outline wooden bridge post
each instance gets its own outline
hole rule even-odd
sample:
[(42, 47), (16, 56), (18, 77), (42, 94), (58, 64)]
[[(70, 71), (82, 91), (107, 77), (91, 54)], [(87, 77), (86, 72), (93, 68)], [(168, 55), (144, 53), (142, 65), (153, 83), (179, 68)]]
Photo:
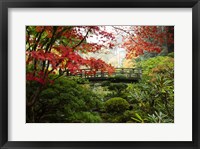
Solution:
[(69, 70), (67, 68), (66, 73), (68, 77), (69, 75)]
[(80, 72), (80, 75), (81, 79), (83, 74), (82, 73), (82, 69)]
[(142, 76), (142, 70), (143, 69), (139, 68), (139, 78), (143, 77)]
[(101, 69), (101, 77), (104, 77), (104, 73)]
[(86, 79), (86, 70), (84, 70), (84, 73)]

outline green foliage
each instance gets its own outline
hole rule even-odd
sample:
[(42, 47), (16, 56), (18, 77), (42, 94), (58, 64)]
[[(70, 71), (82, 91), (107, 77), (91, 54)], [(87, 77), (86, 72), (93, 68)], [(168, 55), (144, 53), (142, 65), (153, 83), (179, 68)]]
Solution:
[(139, 62), (137, 65), (141, 67), (142, 67), (143, 73), (142, 75), (145, 77), (149, 76), (152, 72), (153, 70), (151, 69), (155, 69), (166, 70), (165, 72), (167, 73), (167, 70), (170, 69), (171, 71), (174, 70), (174, 59), (172, 57), (164, 56), (159, 56), (143, 61)]
[(145, 119), (144, 119), (137, 113), (136, 112), (135, 117), (131, 117), (131, 119), (135, 121), (135, 122), (144, 123)]
[(104, 122), (119, 123), (130, 123), (135, 122), (131, 119), (134, 115), (135, 117), (135, 112), (132, 110), (127, 110), (122, 113), (104, 113), (100, 116), (104, 119)]
[[(36, 112), (35, 118), (36, 122), (72, 122), (75, 113), (79, 113), (80, 114), (75, 116), (79, 116), (79, 121), (83, 121), (84, 122), (88, 121), (93, 122), (97, 121), (97, 116), (93, 114), (93, 109), (96, 109), (101, 107), (101, 103), (99, 99), (93, 92), (86, 88), (78, 84), (74, 80), (66, 78), (67, 77), (61, 77), (52, 84), (49, 85), (40, 93), (39, 100), (34, 108), (35, 114)], [(31, 90), (30, 86), (27, 85), (28, 91), (29, 89)], [(81, 120), (81, 116), (82, 114), (83, 118)], [(87, 117), (87, 120), (83, 119)], [(88, 113), (83, 113), (85, 112), (90, 112)], [(92, 118), (90, 119), (90, 121), (88, 117)], [(29, 121), (28, 117), (27, 120)], [(91, 119), (94, 118), (94, 120)]]
[(102, 116), (103, 120), (104, 118), (104, 122), (115, 123), (122, 123), (123, 121), (123, 115), (115, 114), (114, 115), (109, 113), (106, 113), (102, 114)]
[(159, 112), (159, 113), (155, 111), (155, 113), (151, 115), (149, 113), (148, 116), (147, 120), (151, 123), (173, 123), (174, 121), (172, 119), (168, 118), (169, 117), (161, 112)]
[(92, 86), (91, 88), (94, 94), (99, 97), (100, 100), (101, 98), (101, 101), (105, 101), (106, 100), (109, 95), (110, 97), (110, 93), (112, 93), (106, 88), (108, 87), (96, 86)]
[(122, 113), (128, 109), (130, 105), (129, 104), (125, 99), (118, 97), (114, 97), (116, 98), (112, 98), (106, 101), (104, 105), (105, 107), (106, 112), (111, 113)]
[[(39, 96), (39, 99), (33, 109), (30, 109), (35, 112), (35, 122), (54, 122), (65, 123), (69, 122), (78, 123), (98, 123), (102, 122), (107, 123), (174, 123), (174, 63), (173, 54), (171, 53), (166, 56), (159, 56), (140, 61), (138, 65), (142, 66), (143, 74), (142, 79), (137, 83), (133, 83), (129, 84), (125, 83), (111, 83), (110, 81), (106, 81), (99, 83), (92, 83), (82, 78), (73, 76), (67, 77), (60, 77), (52, 84), (44, 87)], [(37, 83), (27, 81), (27, 97), (31, 98), (30, 95), (34, 94), (35, 90), (39, 87)], [(115, 78), (124, 79), (123, 74), (115, 77)], [(50, 75), (51, 79), (59, 77), (56, 75)], [(31, 121), (28, 114), (27, 115), (27, 121)], [(32, 69), (31, 65), (27, 70)]]
[(119, 79), (125, 79), (127, 77), (123, 74), (118, 74), (112, 78)]
[[(141, 81), (139, 83), (130, 85), (128, 86), (127, 91), (129, 93), (129, 97), (128, 99), (129, 103), (133, 104), (134, 106), (135, 112), (139, 114), (131, 118), (136, 122), (172, 122), (174, 118), (174, 62), (173, 64), (174, 59), (172, 57), (164, 56), (159, 56), (157, 57), (148, 59), (148, 60), (140, 62), (140, 65), (142, 65), (143, 71), (143, 77)], [(160, 115), (158, 114), (162, 114), (161, 115), (165, 117), (162, 120), (158, 119)], [(160, 111), (158, 112), (160, 113), (155, 115), (155, 111)]]
[(72, 116), (67, 120), (77, 123), (97, 123), (102, 122), (102, 120), (100, 116), (98, 114), (89, 112), (76, 112), (78, 113), (74, 113), (73, 116)]
[(101, 84), (102, 87), (108, 86), (112, 83), (109, 81), (103, 81)]
[(174, 58), (174, 52), (172, 52), (168, 54), (168, 56)]
[(114, 91), (114, 95), (119, 96), (121, 95), (124, 90), (125, 92), (126, 87), (127, 89), (127, 84), (123, 83), (111, 83), (108, 87), (109, 90)]
[(123, 121), (126, 122), (133, 122), (131, 118), (131, 116), (132, 118), (135, 114), (134, 110), (126, 110), (123, 114)]
[(70, 76), (69, 79), (73, 80), (79, 84), (88, 84), (89, 82), (87, 79), (76, 76)]

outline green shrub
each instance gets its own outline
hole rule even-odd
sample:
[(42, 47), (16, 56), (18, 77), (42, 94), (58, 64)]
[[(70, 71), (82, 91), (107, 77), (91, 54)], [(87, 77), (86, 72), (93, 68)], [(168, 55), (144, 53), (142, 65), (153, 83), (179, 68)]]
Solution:
[(118, 74), (114, 77), (113, 78), (121, 80), (119, 79), (125, 79), (127, 77), (123, 74)]
[(116, 98), (112, 98), (106, 101), (104, 107), (105, 105), (105, 110), (110, 113), (122, 113), (128, 109), (130, 105), (129, 104), (125, 99), (118, 97), (114, 97)]
[(110, 113), (104, 113), (100, 116), (106, 121), (104, 122), (117, 123), (123, 123), (132, 122), (134, 121), (130, 118), (133, 117), (135, 112), (134, 111), (126, 110), (125, 112), (121, 113), (114, 113), (116, 114)]
[(109, 81), (103, 81), (101, 84), (102, 87), (108, 86), (112, 83)]
[[(136, 122), (156, 122), (155, 120), (153, 121), (154, 120), (149, 121), (149, 115), (153, 115), (155, 111), (161, 112), (165, 114), (166, 115), (165, 119), (168, 119), (165, 121), (169, 122), (173, 120), (174, 118), (174, 58), (169, 56), (159, 56), (143, 61), (140, 62), (140, 65), (142, 65), (143, 71), (143, 78), (138, 82), (140, 83), (130, 84), (126, 90), (126, 93), (129, 93), (128, 100), (130, 104), (133, 104), (134, 110), (134, 112), (138, 113), (138, 115), (131, 118)], [(138, 118), (140, 116), (142, 119)], [(173, 55), (172, 52), (171, 55)], [(154, 118), (154, 116), (151, 117)]]
[(124, 112), (123, 115), (123, 121), (126, 122), (131, 122), (132, 121), (131, 116), (132, 118), (135, 114), (135, 112), (130, 110), (128, 110)]
[(123, 119), (123, 115), (110, 115), (108, 119), (108, 122), (113, 123), (124, 123)]
[(174, 69), (174, 58), (167, 56), (156, 56), (158, 57), (151, 58), (147, 60), (142, 61), (136, 64), (141, 67), (142, 67), (142, 73), (143, 71), (142, 76), (144, 77), (149, 76), (150, 72), (151, 74), (152, 69), (156, 69), (157, 67), (162, 68)]
[(73, 80), (79, 84), (88, 84), (89, 82), (87, 79), (76, 76), (70, 76), (69, 78)]
[[(34, 110), (35, 123), (36, 122), (50, 122), (54, 123), (59, 122), (57, 123), (72, 122), (76, 122), (74, 115), (75, 113), (79, 121), (84, 122), (91, 122), (100, 121), (95, 114), (95, 112), (92, 112), (95, 109), (99, 109), (101, 105), (102, 102), (96, 94), (89, 89), (83, 85), (78, 84), (77, 82), (70, 78), (66, 77), (61, 77), (56, 80), (53, 84), (49, 84), (47, 87), (42, 90), (38, 98), (40, 99), (35, 103)], [(27, 91), (31, 90), (30, 85), (27, 85)], [(32, 120), (29, 120), (29, 116), (27, 113), (27, 122), (29, 122)], [(90, 112), (91, 113), (84, 113), (86, 112)]]
[(109, 90), (114, 91), (114, 94), (116, 94), (116, 96), (120, 96), (121, 95), (124, 90), (125, 92), (125, 88), (126, 89), (128, 85), (124, 83), (111, 83), (108, 87)]
[(74, 114), (70, 117), (70, 121), (77, 123), (97, 123), (102, 122), (102, 121), (101, 117), (97, 114), (89, 112), (79, 112)]
[(168, 54), (168, 56), (174, 58), (174, 52), (172, 52)]
[(147, 122), (152, 123), (172, 123), (175, 121), (172, 119), (168, 118), (168, 116), (167, 115), (162, 113), (163, 112), (159, 112), (159, 113), (155, 111), (156, 112), (151, 115), (149, 114), (148, 113)]

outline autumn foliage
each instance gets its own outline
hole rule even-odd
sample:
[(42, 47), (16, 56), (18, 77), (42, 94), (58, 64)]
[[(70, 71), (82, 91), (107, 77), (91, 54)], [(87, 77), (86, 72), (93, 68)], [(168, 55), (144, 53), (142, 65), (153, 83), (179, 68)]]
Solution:
[[(103, 30), (103, 27), (93, 26), (26, 26), (27, 33), (26, 38), (26, 66), (32, 66), (31, 71), (27, 71), (27, 81), (36, 81), (42, 84), (48, 83), (53, 81), (48, 78), (48, 76), (53, 73), (57, 73), (58, 71), (63, 72), (67, 70), (72, 74), (74, 74), (81, 71), (81, 67), (86, 67), (90, 69), (93, 73), (98, 70), (105, 71), (105, 70), (111, 73), (114, 71), (114, 68), (103, 61), (99, 59), (91, 58), (85, 58), (81, 56), (82, 53), (95, 52), (99, 51), (102, 47), (107, 48), (112, 48), (113, 44), (106, 41), (114, 40), (114, 36), (110, 33)], [(89, 37), (94, 36), (92, 35), (100, 36), (104, 44), (94, 43), (88, 43), (86, 39)]]
[(133, 32), (131, 35), (125, 36), (124, 42), (122, 46), (124, 48), (127, 50), (127, 58), (131, 58), (136, 57), (139, 55), (145, 54), (144, 53), (144, 51), (160, 53), (163, 47), (163, 45), (167, 47), (168, 51), (170, 48), (173, 49), (174, 39), (174, 27), (172, 26), (132, 26), (131, 29)]
[[(65, 72), (66, 70), (72, 74), (75, 74), (81, 71), (81, 68), (85, 67), (91, 69), (91, 73), (95, 74), (97, 70), (98, 71), (106, 71), (110, 74), (114, 73), (114, 68), (100, 59), (90, 58), (86, 58), (81, 55), (90, 52), (94, 53), (99, 51), (103, 48), (109, 49), (115, 46), (113, 41), (115, 37), (112, 33), (108, 33), (103, 26), (26, 26), (26, 66), (32, 66), (31, 71), (27, 71), (27, 81), (36, 81), (42, 84), (49, 82), (53, 82), (51, 81), (48, 76), (53, 73), (61, 72)], [(151, 52), (160, 53), (164, 44), (169, 50), (174, 43), (174, 26), (130, 26), (130, 30), (133, 32), (123, 30), (123, 26), (122, 28), (113, 27), (116, 31), (120, 30), (125, 32), (122, 46), (127, 52), (127, 58), (137, 57), (138, 55), (142, 55), (145, 50)], [(87, 42), (87, 38), (94, 36), (98, 37), (99, 42)]]

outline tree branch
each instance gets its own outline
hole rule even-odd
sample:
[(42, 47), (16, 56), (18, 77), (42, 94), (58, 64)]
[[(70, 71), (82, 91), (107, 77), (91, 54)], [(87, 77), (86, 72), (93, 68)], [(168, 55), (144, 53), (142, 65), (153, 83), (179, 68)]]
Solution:
[[(44, 28), (42, 31), (42, 32), (39, 33), (38, 37), (34, 46), (33, 50), (36, 51), (38, 45), (42, 35), (43, 31), (44, 33)], [(37, 60), (35, 58), (34, 60), (34, 71), (33, 76), (35, 76), (35, 72), (37, 68), (35, 67), (37, 67), (36, 64), (37, 64)]]
[(81, 46), (81, 43), (85, 40), (88, 35), (88, 34), (91, 30), (91, 28), (89, 28), (85, 36), (84, 37), (76, 46), (72, 47), (72, 49), (74, 49), (78, 47), (80, 44)]
[[(136, 36), (123, 29), (113, 26), (111, 26), (115, 29), (120, 30), (127, 34), (131, 36), (132, 36)], [(139, 44), (131, 37), (130, 38), (131, 40), (137, 44)]]

